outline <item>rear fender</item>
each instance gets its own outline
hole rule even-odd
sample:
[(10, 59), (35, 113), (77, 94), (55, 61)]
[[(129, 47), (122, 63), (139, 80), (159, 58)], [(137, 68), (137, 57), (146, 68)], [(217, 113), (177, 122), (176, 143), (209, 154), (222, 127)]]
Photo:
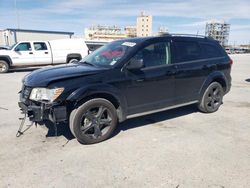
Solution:
[(219, 82), (222, 86), (224, 90), (225, 94), (229, 89), (229, 85), (225, 76), (222, 72), (217, 71), (212, 73), (206, 78), (206, 79), (203, 83), (201, 89), (200, 87), (199, 96), (200, 96), (199, 100), (200, 102), (205, 91), (210, 84), (215, 81)]

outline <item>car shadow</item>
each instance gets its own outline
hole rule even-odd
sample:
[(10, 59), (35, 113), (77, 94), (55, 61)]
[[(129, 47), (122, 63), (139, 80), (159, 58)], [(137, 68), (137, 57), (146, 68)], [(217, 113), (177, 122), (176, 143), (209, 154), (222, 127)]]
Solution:
[(126, 131), (127, 130), (150, 125), (164, 121), (165, 121), (187, 115), (197, 112), (198, 112), (196, 105), (191, 105), (187, 106), (181, 107), (175, 109), (169, 110), (164, 111), (152, 114), (129, 119), (119, 124), (114, 133), (112, 137), (117, 135), (118, 134), (122, 131)]
[(249, 82), (250, 82), (250, 78), (249, 78), (244, 81)]
[(74, 139), (74, 137), (71, 132), (69, 127), (68, 123), (60, 123), (56, 125), (56, 129), (55, 130), (55, 125), (50, 121), (47, 121), (43, 122), (46, 127), (47, 127), (48, 131), (46, 137), (50, 137), (63, 136), (67, 139), (69, 140)]
[[(111, 137), (113, 137), (119, 134), (120, 132), (140, 127), (145, 126), (163, 121), (169, 120), (172, 119), (198, 112), (197, 107), (194, 105), (191, 105), (187, 106), (174, 109), (156, 113), (139, 117), (135, 118), (129, 119), (119, 124)], [(49, 121), (45, 121), (44, 124), (48, 129), (48, 131), (46, 137), (64, 136), (65, 138), (69, 140), (74, 139), (74, 137), (71, 133), (68, 123), (61, 123), (57, 125), (57, 133), (55, 132), (55, 128), (53, 123)]]

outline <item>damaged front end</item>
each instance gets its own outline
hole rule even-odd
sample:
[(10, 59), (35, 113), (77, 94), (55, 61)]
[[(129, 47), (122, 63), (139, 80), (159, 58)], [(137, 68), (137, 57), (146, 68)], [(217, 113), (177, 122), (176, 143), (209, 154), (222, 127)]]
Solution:
[(60, 122), (63, 122), (67, 120), (67, 110), (66, 106), (56, 100), (61, 94), (63, 92), (63, 88), (56, 88), (52, 89), (42, 88), (33, 88), (25, 86), (23, 86), (22, 90), (19, 92), (20, 96), (20, 100), (18, 104), (21, 110), (25, 117), (20, 119), (22, 120), (18, 133), (18, 137), (19, 136), (24, 133), (21, 130), (27, 116), (32, 123), (37, 123), (41, 124), (45, 121), (48, 120), (52, 122), (55, 126)]

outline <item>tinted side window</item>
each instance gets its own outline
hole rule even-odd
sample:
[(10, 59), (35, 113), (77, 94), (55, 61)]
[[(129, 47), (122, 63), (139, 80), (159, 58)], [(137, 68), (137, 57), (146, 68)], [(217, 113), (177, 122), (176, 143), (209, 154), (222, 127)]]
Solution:
[(171, 63), (170, 48), (170, 43), (168, 42), (162, 42), (158, 43), (152, 44), (139, 51), (135, 56), (134, 58), (138, 59), (142, 59), (144, 63), (145, 67), (150, 67), (164, 65), (169, 64)]
[(30, 51), (31, 50), (31, 46), (30, 43), (21, 43), (14, 49), (17, 51)]
[(42, 50), (47, 50), (47, 47), (45, 43), (43, 42), (35, 42), (34, 45), (35, 50), (39, 51)]
[(175, 61), (176, 63), (188, 61), (197, 60), (202, 58), (202, 52), (200, 47), (197, 42), (183, 41), (176, 41), (174, 42), (175, 52)]
[(217, 46), (205, 43), (202, 43), (200, 44), (204, 52), (205, 59), (206, 58), (211, 58), (218, 57), (222, 57), (223, 55), (221, 52), (221, 51)]

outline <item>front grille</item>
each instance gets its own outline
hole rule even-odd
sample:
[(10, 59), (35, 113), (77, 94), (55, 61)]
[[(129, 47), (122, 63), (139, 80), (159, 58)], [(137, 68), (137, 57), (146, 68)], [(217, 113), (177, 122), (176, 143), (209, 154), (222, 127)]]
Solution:
[(28, 87), (24, 85), (22, 89), (21, 95), (23, 97), (21, 98), (28, 99), (32, 89), (31, 87)]

